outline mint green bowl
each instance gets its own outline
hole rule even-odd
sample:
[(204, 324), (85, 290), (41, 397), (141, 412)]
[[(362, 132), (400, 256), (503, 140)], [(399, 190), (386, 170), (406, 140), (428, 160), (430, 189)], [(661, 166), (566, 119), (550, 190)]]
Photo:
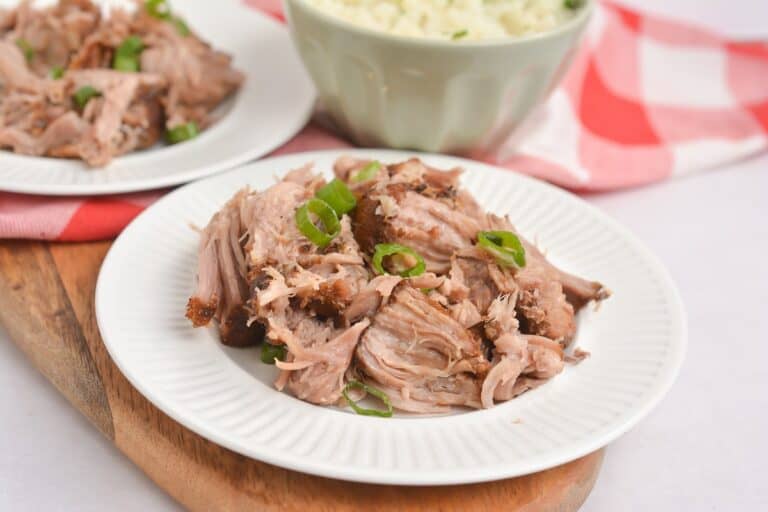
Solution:
[(568, 68), (593, 8), (593, 0), (588, 0), (574, 17), (551, 31), (520, 38), (457, 42), (396, 36), (359, 27), (326, 14), (301, 0), (285, 0), (284, 5), (294, 42), (317, 88), (320, 105), (342, 131), (359, 145), (421, 150), (431, 152), (467, 153), (493, 150), (507, 139), (535, 108), (545, 100)]

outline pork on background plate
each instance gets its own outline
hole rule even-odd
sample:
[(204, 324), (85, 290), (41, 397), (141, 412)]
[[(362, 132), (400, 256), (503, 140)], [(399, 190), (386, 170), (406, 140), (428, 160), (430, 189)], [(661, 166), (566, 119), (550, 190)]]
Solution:
[[(197, 289), (186, 310), (195, 327), (217, 321), (223, 344), (239, 346), (262, 344), (263, 361), (275, 363), (281, 370), (275, 386), (315, 404), (336, 404), (344, 398), (360, 414), (391, 415), (392, 407), (418, 413), (448, 412), (453, 407), (487, 408), (532, 389), (562, 371), (565, 361), (564, 350), (576, 332), (575, 313), (587, 303), (608, 298), (604, 286), (568, 274), (551, 265), (539, 250), (520, 235), (508, 219), (486, 213), (458, 183), (461, 170), (438, 171), (415, 159), (385, 166), (377, 162), (340, 158), (333, 167), (337, 178), (328, 183), (309, 166), (290, 172), (283, 180), (261, 192), (240, 190), (212, 219), (201, 235)], [(386, 411), (360, 408), (347, 392), (361, 389), (385, 401)]]
[(188, 140), (211, 124), (213, 110), (239, 87), (245, 77), (232, 67), (230, 56), (213, 49), (177, 16), (172, 13), (167, 2), (152, 0), (138, 3), (132, 14), (113, 8), (106, 18), (90, 0), (60, 0), (58, 4), (44, 9), (34, 9), (28, 0), (12, 11), (0, 11), (0, 147), (25, 155), (79, 158), (94, 167), (104, 166), (115, 156), (152, 146), (164, 136), (171, 144)]

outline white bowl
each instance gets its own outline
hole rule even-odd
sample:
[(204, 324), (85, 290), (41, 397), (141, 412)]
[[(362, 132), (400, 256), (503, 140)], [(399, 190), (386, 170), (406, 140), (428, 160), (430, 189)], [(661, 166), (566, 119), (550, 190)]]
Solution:
[(326, 14), (303, 0), (285, 0), (285, 10), (295, 44), (318, 90), (320, 103), (340, 129), (359, 145), (414, 149), (433, 152), (465, 153), (491, 150), (503, 143), (530, 113), (546, 99), (567, 70), (592, 11), (594, 1), (588, 0), (574, 17), (552, 30), (524, 37), (460, 42), (397, 36), (360, 27)]

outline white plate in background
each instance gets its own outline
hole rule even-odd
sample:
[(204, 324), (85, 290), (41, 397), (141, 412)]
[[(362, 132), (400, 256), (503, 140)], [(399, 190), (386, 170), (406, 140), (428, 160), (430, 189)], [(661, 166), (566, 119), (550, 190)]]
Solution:
[[(288, 33), (283, 25), (239, 0), (210, 1), (204, 0), (171, 1), (173, 11), (183, 17), (191, 28), (215, 48), (234, 56), (234, 66), (247, 75), (244, 83), (235, 96), (222, 106), (223, 117), (192, 141), (172, 146), (162, 144), (115, 158), (109, 165), (103, 168), (91, 168), (79, 160), (19, 155), (7, 150), (0, 150), (0, 190), (6, 191), (53, 195), (88, 195), (121, 193), (159, 188), (183, 183), (229, 169), (264, 155), (291, 139), (306, 123), (311, 113), (314, 101), (314, 89), (295, 52)], [(0, 0), (0, 7), (14, 7), (18, 2), (11, 0)], [(100, 4), (111, 6), (127, 3), (103, 0)], [(51, 1), (34, 3), (46, 5)]]

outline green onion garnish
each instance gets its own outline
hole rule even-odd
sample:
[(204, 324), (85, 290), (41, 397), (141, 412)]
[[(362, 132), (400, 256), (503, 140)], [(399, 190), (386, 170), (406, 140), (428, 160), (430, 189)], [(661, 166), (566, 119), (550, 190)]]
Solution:
[[(295, 219), (298, 228), (303, 235), (313, 243), (321, 248), (326, 246), (340, 233), (340, 225), (338, 217), (335, 211), (329, 204), (322, 200), (317, 198), (312, 198), (296, 210)], [(311, 218), (310, 214), (314, 214), (323, 226), (324, 230), (320, 229)]]
[(191, 31), (185, 21), (179, 17), (173, 17), (172, 22), (176, 28), (179, 34), (185, 37), (190, 35)]
[(31, 62), (35, 56), (35, 50), (29, 42), (26, 39), (20, 38), (16, 40), (17, 47), (21, 50), (27, 62)]
[(116, 52), (119, 55), (135, 55), (143, 51), (144, 47), (143, 42), (140, 37), (134, 35), (128, 37), (123, 40), (121, 44), (117, 47)]
[(129, 36), (117, 47), (113, 60), (112, 67), (116, 70), (126, 72), (138, 72), (140, 68), (139, 59), (139, 54), (144, 50), (144, 45), (141, 39), (137, 36)]
[[(373, 267), (378, 274), (396, 274), (402, 277), (413, 277), (423, 274), (426, 268), (425, 261), (417, 252), (410, 248), (399, 244), (389, 243), (375, 245), (372, 261)], [(392, 273), (384, 267), (384, 257), (390, 257), (390, 263), (400, 267)]]
[(171, 15), (171, 11), (169, 6), (166, 0), (147, 0), (145, 4), (145, 8), (148, 14), (153, 17), (164, 20), (168, 19)]
[(467, 29), (463, 29), (453, 33), (451, 37), (452, 40), (457, 40), (467, 36), (468, 35), (468, 31)]
[(90, 100), (94, 97), (101, 96), (101, 92), (89, 85), (87, 85), (80, 88), (73, 94), (72, 99), (79, 109), (83, 109)]
[(359, 171), (350, 177), (350, 182), (355, 183), (359, 183), (367, 181), (373, 178), (377, 175), (381, 168), (380, 162), (376, 161), (372, 161), (367, 164)]
[(50, 77), (55, 80), (57, 80), (63, 77), (64, 73), (64, 69), (60, 66), (54, 66), (50, 71)]
[(170, 6), (166, 0), (148, 0), (145, 5), (147, 13), (153, 17), (172, 23), (175, 27), (179, 34), (185, 37), (191, 33), (187, 24), (179, 17), (173, 16)]
[(316, 191), (316, 197), (328, 203), (335, 211), (339, 217), (355, 208), (356, 204), (356, 199), (345, 183), (338, 179), (333, 180)]
[(115, 55), (113, 59), (113, 63), (112, 65), (113, 69), (124, 72), (139, 72), (139, 60), (134, 56), (127, 56)]
[(500, 264), (507, 266), (514, 266), (520, 268), (525, 267), (526, 263), (525, 252), (524, 248), (518, 237), (514, 233), (507, 231), (482, 231), (477, 233), (477, 245), (492, 254)]
[(265, 341), (262, 345), (260, 357), (261, 361), (266, 364), (275, 364), (275, 360), (283, 361), (285, 360), (286, 350), (284, 345), (274, 345), (270, 343)]
[[(389, 398), (385, 393), (378, 389), (355, 380), (349, 380), (342, 391), (342, 394), (351, 408), (359, 415), (386, 417), (391, 417), (393, 413), (393, 407)], [(360, 389), (382, 401), (387, 410), (370, 409), (359, 407), (357, 403), (350, 398), (348, 394), (348, 390), (353, 388)]]
[(584, 0), (564, 0), (564, 6), (569, 9), (576, 9), (580, 7), (584, 4)]
[(194, 121), (178, 125), (173, 128), (168, 130), (166, 134), (166, 138), (170, 144), (174, 144), (190, 140), (197, 136), (199, 132), (197, 125)]

